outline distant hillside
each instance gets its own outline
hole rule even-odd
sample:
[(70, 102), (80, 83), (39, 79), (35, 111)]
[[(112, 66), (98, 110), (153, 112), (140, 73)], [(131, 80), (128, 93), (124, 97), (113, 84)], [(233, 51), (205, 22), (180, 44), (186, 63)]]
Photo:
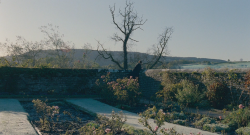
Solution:
[[(98, 56), (98, 52), (95, 50), (76, 49), (74, 49), (75, 53), (74, 56), (74, 60), (82, 60), (83, 56), (83, 53), (85, 53), (88, 60), (94, 61), (100, 65), (101, 66), (113, 65), (113, 63), (110, 59), (106, 59), (99, 57), (97, 60), (96, 57)], [(169, 62), (177, 60), (186, 60), (190, 61), (199, 62), (208, 61), (216, 63), (226, 62), (225, 60), (215, 59), (204, 58), (188, 57), (180, 57), (162, 56), (165, 57), (166, 62)], [(150, 59), (153, 58), (153, 55), (149, 55), (145, 53), (135, 52), (128, 52), (128, 62), (133, 61), (142, 60), (146, 58)], [(122, 56), (123, 52), (121, 51), (111, 51), (111, 52), (116, 60), (117, 59), (121, 61), (123, 60)], [(49, 53), (51, 53), (55, 51), (53, 50), (43, 50), (41, 54), (38, 58), (40, 58), (44, 57)], [(10, 56), (4, 56), (8, 59), (12, 57)]]

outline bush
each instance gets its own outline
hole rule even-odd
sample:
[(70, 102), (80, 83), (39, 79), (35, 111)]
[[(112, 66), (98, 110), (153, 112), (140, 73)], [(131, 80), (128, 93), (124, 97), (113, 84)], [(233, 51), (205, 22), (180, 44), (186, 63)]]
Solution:
[(229, 132), (231, 130), (229, 126), (225, 124), (204, 124), (203, 126), (203, 130), (214, 132)]
[(172, 101), (168, 101), (165, 103), (158, 103), (158, 106), (161, 106), (159, 107), (165, 111), (172, 112), (174, 111), (175, 112), (180, 112), (181, 110), (181, 108), (178, 103)]
[(113, 103), (123, 104), (127, 104), (131, 106), (135, 105), (135, 104), (139, 103), (141, 95), (140, 89), (139, 88), (139, 84), (137, 79), (132, 79), (132, 77), (128, 78), (118, 79), (115, 81), (110, 81), (109, 76), (110, 73), (109, 73), (105, 76), (106, 75), (101, 76), (101, 77), (103, 81), (100, 82), (99, 78), (96, 82), (97, 88), (95, 89), (101, 89), (101, 96), (108, 101), (109, 101)]
[(177, 99), (175, 97), (176, 92), (177, 94), (177, 89), (182, 89), (182, 85), (178, 82), (176, 78), (172, 73), (166, 72), (165, 74), (164, 72), (162, 79), (163, 79), (161, 83), (161, 86), (163, 86), (163, 89), (156, 93), (158, 99), (159, 97), (163, 102), (164, 103), (168, 101), (168, 100), (175, 101), (176, 103)]
[(204, 117), (200, 120), (195, 122), (194, 125), (197, 126), (201, 126), (201, 127), (205, 124), (212, 124), (216, 123), (215, 119), (208, 117)]
[(162, 98), (163, 102), (164, 103), (165, 103), (169, 100), (177, 102), (175, 101), (177, 101), (177, 97), (176, 99), (175, 94), (176, 94), (178, 89), (182, 89), (183, 88), (181, 84), (182, 83), (178, 83), (174, 84), (169, 84), (165, 86), (164, 86), (163, 90), (160, 91), (156, 93), (156, 94), (158, 98)]
[(250, 127), (242, 127), (236, 130), (237, 135), (238, 134), (241, 135), (249, 135), (250, 133)]
[(174, 124), (185, 125), (186, 120), (182, 120), (178, 119), (173, 121)]
[(227, 104), (228, 104), (229, 100), (228, 101), (227, 95), (230, 91), (226, 84), (225, 84), (221, 82), (217, 81), (218, 82), (215, 82), (208, 86), (206, 94), (207, 97), (213, 107), (221, 109)]
[(250, 120), (250, 110), (247, 108), (243, 108), (245, 109), (239, 109), (230, 113), (226, 117), (222, 122), (223, 123), (228, 123), (228, 125), (236, 129), (238, 128), (247, 126)]
[(119, 114), (118, 114), (113, 111), (112, 110), (111, 118), (108, 118), (104, 116), (98, 116), (97, 122), (96, 123), (92, 122), (87, 123), (86, 125), (79, 129), (80, 134), (83, 135), (102, 135), (106, 133), (112, 135), (110, 134), (114, 134), (121, 133), (122, 132), (122, 128), (126, 120), (126, 115), (125, 117), (121, 111)]
[(174, 112), (170, 114), (170, 118), (173, 119), (178, 119), (185, 120), (186, 119), (186, 115), (182, 112), (181, 113), (175, 112)]
[[(166, 119), (166, 115), (161, 108), (159, 111), (158, 111), (155, 106), (153, 108), (149, 108), (145, 111), (144, 112), (139, 114), (139, 115), (141, 118), (139, 119), (139, 123), (142, 124), (143, 124), (143, 126), (147, 128), (154, 134), (156, 134), (159, 128), (163, 125), (164, 125), (165, 119)], [(151, 127), (148, 121), (148, 119), (151, 119), (149, 118), (154, 118), (155, 120), (156, 126), (155, 128)]]
[(132, 106), (139, 103), (141, 95), (140, 89), (139, 88), (139, 84), (137, 79), (132, 79), (132, 77), (129, 78), (117, 79), (116, 82), (109, 82), (108, 84), (110, 88), (111, 86), (113, 90), (117, 100), (121, 103), (124, 104), (124, 103), (128, 103), (128, 105)]
[(54, 117), (54, 115), (59, 113), (59, 107), (57, 106), (47, 106), (47, 104), (46, 103), (41, 101), (42, 100), (36, 99), (38, 100), (32, 100), (33, 103), (37, 113), (39, 114), (41, 125), (40, 125), (42, 130), (48, 131), (52, 131), (53, 130), (55, 125), (53, 124), (55, 124), (53, 119)]
[(201, 109), (209, 109), (210, 107), (210, 102), (207, 100), (201, 100), (201, 101), (195, 104), (195, 106)]
[(95, 88), (97, 92), (99, 89), (101, 97), (105, 100), (109, 102), (111, 102), (115, 103), (116, 96), (115, 98), (114, 93), (114, 92), (110, 85), (108, 85), (108, 83), (110, 80), (110, 75), (109, 71), (105, 77), (105, 75), (101, 76), (102, 80), (101, 82), (98, 78), (95, 83), (96, 83), (96, 84)]
[(183, 80), (182, 79), (181, 84), (183, 87), (183, 89), (178, 89), (177, 92), (176, 97), (178, 101), (180, 104), (185, 106), (186, 105), (191, 107), (195, 107), (193, 106), (204, 98), (204, 94), (201, 94), (198, 89), (198, 85), (195, 86), (195, 85), (187, 80)]

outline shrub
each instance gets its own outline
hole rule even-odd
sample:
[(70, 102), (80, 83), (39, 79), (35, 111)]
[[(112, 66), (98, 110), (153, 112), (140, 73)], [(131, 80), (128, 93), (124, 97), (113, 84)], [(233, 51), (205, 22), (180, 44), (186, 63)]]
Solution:
[(176, 112), (180, 112), (181, 110), (181, 108), (178, 103), (172, 101), (168, 101), (165, 103), (158, 103), (158, 106), (160, 106), (162, 110), (163, 109), (165, 111), (170, 111), (168, 112), (172, 111), (171, 112), (175, 111)]
[[(41, 101), (41, 100), (38, 99), (36, 100), (31, 101), (34, 103), (34, 108), (35, 106), (36, 111), (39, 115), (41, 124), (41, 129), (47, 131), (51, 131), (53, 130), (55, 125), (53, 124), (55, 124), (53, 119), (55, 114), (58, 114), (59, 112), (59, 107), (57, 106), (47, 106), (47, 104), (46, 103)], [(58, 115), (57, 117), (59, 117)]]
[(207, 90), (206, 95), (208, 99), (212, 105), (213, 107), (221, 109), (225, 106), (224, 105), (228, 104), (229, 100), (228, 101), (227, 95), (230, 91), (228, 87), (224, 83), (220, 82), (216, 82), (212, 83), (212, 84), (208, 86)]
[(250, 127), (242, 127), (238, 129), (235, 131), (235, 132), (240, 135), (249, 135), (250, 133)]
[(174, 112), (170, 114), (170, 118), (173, 119), (178, 119), (185, 120), (186, 119), (186, 115), (182, 112), (181, 113), (175, 112)]
[(197, 103), (203, 99), (204, 98), (204, 94), (201, 94), (198, 89), (198, 85), (195, 86), (195, 85), (187, 80), (182, 80), (181, 83), (183, 87), (183, 89), (178, 89), (177, 92), (176, 97), (178, 101), (181, 105), (187, 105), (193, 107), (194, 107), (195, 103)]
[[(139, 119), (139, 123), (143, 125), (143, 126), (147, 128), (154, 134), (156, 134), (159, 128), (163, 125), (164, 125), (164, 122), (166, 118), (166, 114), (164, 113), (162, 109), (161, 109), (158, 111), (155, 106), (153, 108), (149, 108), (145, 111), (144, 112), (139, 114), (139, 115), (141, 118)], [(156, 125), (156, 127), (155, 128), (151, 127), (148, 121), (148, 119), (151, 119), (149, 118), (154, 118)]]
[(230, 127), (228, 125), (224, 124), (204, 124), (203, 126), (203, 130), (214, 132), (229, 132), (230, 131)]
[(80, 134), (85, 135), (102, 135), (106, 133), (109, 134), (116, 134), (122, 132), (122, 128), (126, 120), (126, 116), (124, 116), (122, 112), (118, 112), (120, 113), (118, 114), (113, 111), (112, 110), (111, 118), (110, 118), (103, 116), (98, 115), (97, 123), (91, 122), (87, 123), (86, 125), (79, 129)]
[(139, 84), (137, 79), (128, 78), (118, 79), (115, 81), (109, 81), (110, 79), (109, 74), (110, 74), (109, 72), (106, 76), (104, 75), (100, 77), (104, 80), (101, 83), (98, 79), (96, 82), (98, 90), (99, 89), (101, 89), (101, 96), (108, 101), (115, 103), (122, 104), (127, 104), (131, 106), (138, 103), (140, 101), (141, 93), (139, 89)]
[(129, 78), (117, 79), (116, 82), (108, 82), (109, 87), (112, 87), (117, 100), (121, 102), (119, 103), (127, 103), (131, 106), (138, 103), (140, 101), (141, 93), (139, 89), (139, 84), (137, 79), (132, 79), (132, 77)]
[(210, 107), (210, 102), (207, 100), (201, 100), (201, 101), (195, 104), (195, 106), (201, 109), (201, 108), (204, 109), (209, 109)]
[[(145, 111), (144, 112), (139, 114), (141, 118), (139, 119), (139, 123), (145, 125), (143, 126), (147, 128), (154, 134), (152, 135), (157, 135), (158, 131), (163, 124), (164, 126), (165, 118), (166, 120), (168, 116), (164, 113), (162, 109), (161, 109), (157, 111), (156, 107), (154, 106), (153, 108), (149, 108)], [(177, 131), (173, 128), (163, 128), (160, 130), (161, 134), (166, 135), (183, 135), (178, 133), (177, 132)], [(154, 123), (156, 123), (156, 127), (154, 128), (153, 128), (150, 126), (148, 121), (151, 117), (152, 118), (154, 119)], [(201, 135), (200, 131), (199, 133), (195, 134), (198, 135)], [(179, 122), (183, 123), (182, 119), (181, 121), (180, 119)], [(194, 133), (189, 133), (193, 135), (194, 135)]]
[(211, 124), (216, 123), (215, 119), (208, 117), (204, 117), (200, 120), (195, 122), (194, 125), (197, 126), (201, 126), (201, 127), (205, 124)]
[(162, 98), (163, 102), (164, 103), (165, 103), (169, 100), (173, 101), (177, 101), (177, 100), (175, 96), (175, 93), (176, 95), (178, 89), (182, 89), (183, 88), (181, 84), (182, 83), (178, 83), (174, 84), (169, 84), (164, 86), (163, 90), (160, 91), (156, 93), (156, 94), (158, 98)]
[(243, 108), (245, 109), (239, 109), (230, 113), (226, 117), (222, 122), (223, 123), (228, 123), (228, 125), (236, 129), (238, 128), (247, 126), (250, 120), (250, 110), (247, 108)]
[(110, 82), (110, 74), (109, 71), (105, 77), (105, 75), (101, 76), (102, 80), (101, 82), (98, 78), (95, 83), (96, 83), (95, 89), (100, 91), (100, 94), (103, 99), (110, 102), (115, 102), (115, 99), (117, 98), (115, 98), (113, 90), (110, 85), (108, 85), (109, 80)]
[(185, 125), (186, 120), (182, 120), (178, 119), (173, 121), (174, 124)]

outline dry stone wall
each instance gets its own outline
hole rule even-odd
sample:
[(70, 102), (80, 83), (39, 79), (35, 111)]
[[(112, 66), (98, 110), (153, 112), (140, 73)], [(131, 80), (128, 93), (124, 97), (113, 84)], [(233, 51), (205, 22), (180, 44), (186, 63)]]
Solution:
[[(0, 67), (0, 94), (29, 94), (31, 95), (48, 94), (98, 94), (98, 90), (95, 90), (95, 83), (97, 79), (101, 80), (101, 76), (106, 74), (110, 71), (110, 77), (111, 81), (115, 81), (116, 79), (121, 78), (128, 77), (131, 71), (116, 70), (98, 69), (37, 69), (22, 68), (6, 67)], [(201, 69), (151, 69), (149, 70), (143, 70), (140, 74), (139, 83), (144, 97), (149, 98), (155, 95), (156, 92), (162, 89), (161, 84), (163, 77), (164, 72), (180, 73), (184, 73), (191, 77), (193, 73), (198, 73), (200, 74), (205, 70)], [(242, 78), (249, 69), (239, 69), (235, 72)], [(216, 72), (221, 73), (226, 73), (230, 70), (226, 69), (215, 69)]]

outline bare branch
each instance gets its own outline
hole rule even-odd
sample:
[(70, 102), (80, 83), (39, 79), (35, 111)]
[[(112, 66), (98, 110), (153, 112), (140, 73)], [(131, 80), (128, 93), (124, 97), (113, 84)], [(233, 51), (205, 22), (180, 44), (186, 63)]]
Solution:
[[(107, 52), (106, 49), (105, 50), (103, 46), (98, 40), (97, 43), (98, 41), (98, 46), (97, 51), (99, 55), (97, 56), (95, 60), (100, 56), (102, 56), (102, 58), (107, 59), (111, 59), (111, 61), (115, 63), (120, 69), (124, 69), (120, 64), (118, 61), (113, 58), (112, 54)], [(102, 51), (99, 50), (99, 48), (101, 45)], [(105, 56), (106, 53), (107, 56)]]
[(156, 56), (152, 59), (155, 59), (154, 62), (152, 61), (154, 63), (149, 66), (149, 69), (152, 69), (159, 61), (162, 57), (163, 54), (165, 54), (167, 53), (164, 53), (164, 49), (166, 52), (167, 44), (167, 43), (171, 36), (173, 32), (173, 29), (171, 28), (166, 28), (164, 32), (159, 37), (159, 42), (156, 48), (157, 48), (157, 51), (156, 49), (154, 53), (156, 54), (153, 56)]
[(125, 33), (119, 26), (115, 21), (114, 14), (115, 8), (115, 4), (112, 11), (112, 8), (110, 6), (110, 11), (112, 16), (113, 22), (120, 31), (125, 34)]

